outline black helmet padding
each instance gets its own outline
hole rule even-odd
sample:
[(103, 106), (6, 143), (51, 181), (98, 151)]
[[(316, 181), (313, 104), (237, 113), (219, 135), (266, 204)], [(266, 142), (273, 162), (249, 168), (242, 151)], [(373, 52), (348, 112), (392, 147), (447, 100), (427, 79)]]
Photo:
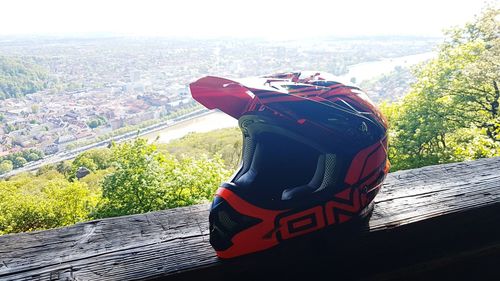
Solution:
[(286, 200), (299, 199), (301, 196), (308, 195), (314, 192), (319, 192), (325, 190), (330, 189), (335, 186), (338, 179), (339, 169), (337, 161), (337, 158), (335, 154), (323, 154), (318, 157), (318, 160), (315, 173), (309, 184), (289, 188), (284, 190), (282, 194), (282, 200)]
[[(327, 153), (307, 143), (300, 142), (294, 134), (285, 131), (267, 130), (262, 127), (273, 126), (269, 124), (259, 124), (255, 122), (251, 125), (243, 126), (244, 136), (242, 165), (239, 172), (235, 175), (232, 181), (238, 189), (248, 196), (248, 200), (265, 204), (265, 200), (271, 205), (286, 205), (305, 195), (334, 188), (339, 174), (337, 154)], [(256, 129), (252, 127), (260, 127)]]

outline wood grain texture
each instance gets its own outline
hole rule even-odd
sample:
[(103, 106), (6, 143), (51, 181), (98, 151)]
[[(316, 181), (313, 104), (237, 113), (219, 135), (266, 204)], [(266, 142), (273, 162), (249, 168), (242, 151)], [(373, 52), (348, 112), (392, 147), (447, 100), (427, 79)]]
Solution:
[[(487, 263), (500, 257), (500, 157), (467, 162), (433, 166), (389, 174), (380, 194), (376, 197), (375, 208), (371, 219), (353, 234), (352, 230), (340, 230), (325, 237), (307, 241), (301, 246), (288, 247), (284, 246), (272, 251), (229, 261), (219, 261), (208, 242), (208, 205), (204, 204), (144, 214), (91, 221), (68, 227), (45, 231), (0, 236), (0, 280), (115, 280), (176, 279), (188, 280), (202, 276), (206, 279), (246, 275), (247, 280), (261, 277), (267, 269), (284, 276), (295, 277), (305, 274), (309, 276), (332, 271), (354, 280), (397, 280), (397, 276), (403, 276), (408, 280), (413, 280), (404, 273), (416, 272), (425, 277), (425, 272), (449, 269), (456, 261), (468, 264), (468, 259), (483, 259)], [(281, 259), (278, 266), (271, 266), (277, 259)], [(364, 270), (356, 270), (362, 261)]]

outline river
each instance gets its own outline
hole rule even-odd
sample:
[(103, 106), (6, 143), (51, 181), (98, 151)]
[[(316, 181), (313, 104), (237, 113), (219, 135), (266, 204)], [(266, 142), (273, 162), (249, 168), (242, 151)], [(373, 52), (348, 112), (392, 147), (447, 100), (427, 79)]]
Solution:
[[(150, 140), (157, 139), (157, 143), (168, 143), (170, 140), (180, 138), (191, 132), (206, 132), (222, 128), (235, 127), (239, 126), (237, 120), (219, 111), (213, 111), (213, 112), (185, 121), (180, 122), (172, 126), (144, 136)], [(338, 77), (341, 82), (348, 81), (354, 76), (358, 82), (365, 80), (372, 79), (382, 74), (390, 72), (397, 66), (410, 66), (425, 61), (437, 55), (433, 52), (424, 53), (394, 58), (390, 58), (357, 64), (348, 67), (348, 73)]]
[(437, 55), (435, 52), (428, 52), (424, 53), (394, 58), (388, 58), (376, 61), (366, 62), (353, 65), (348, 67), (348, 73), (343, 75), (339, 76), (340, 79), (350, 81), (350, 79), (354, 77), (358, 83), (364, 80), (369, 80), (377, 77), (383, 74), (391, 72), (397, 66), (403, 66), (407, 67), (425, 61), (434, 57)]

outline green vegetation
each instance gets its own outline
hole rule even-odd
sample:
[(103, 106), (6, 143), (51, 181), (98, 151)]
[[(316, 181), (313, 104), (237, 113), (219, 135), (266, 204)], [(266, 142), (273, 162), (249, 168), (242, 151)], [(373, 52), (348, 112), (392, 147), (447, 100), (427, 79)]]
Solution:
[(4, 161), (0, 162), (0, 174), (2, 174), (6, 173), (10, 171), (14, 168), (14, 166), (11, 160), (2, 160)]
[(105, 178), (102, 185), (103, 191), (103, 201), (98, 215), (105, 217), (139, 213), (168, 208), (191, 205), (211, 198), (219, 184), (229, 175), (220, 158), (209, 159), (205, 156), (196, 159), (187, 157), (182, 160), (178, 160), (168, 154), (159, 153), (155, 145), (148, 145), (144, 139), (139, 139), (132, 143), (124, 143), (111, 149), (115, 159), (114, 166), (116, 170)]
[(58, 169), (59, 172), (65, 174), (69, 179), (73, 180), (75, 179), (78, 168), (84, 167), (92, 172), (96, 172), (100, 170), (106, 170), (112, 166), (112, 159), (113, 155), (111, 150), (106, 148), (99, 149), (94, 149), (86, 151), (80, 154), (72, 161), (70, 166), (68, 162), (68, 167), (62, 167), (65, 165), (60, 165)]
[(89, 219), (88, 215), (95, 207), (98, 201), (99, 195), (98, 190), (93, 190), (83, 183), (77, 182), (70, 182), (56, 171), (49, 171), (39, 176), (35, 177), (28, 174), (22, 174), (14, 176), (7, 181), (0, 181), (0, 223), (0, 234), (38, 230), (73, 224), (77, 222)]
[[(143, 139), (136, 139), (135, 141), (121, 144), (114, 144), (109, 148), (86, 151), (71, 162), (67, 161), (43, 167), (34, 175), (27, 173), (17, 175), (0, 182), (0, 234), (46, 229), (68, 225), (91, 219), (139, 213), (194, 204), (210, 200), (219, 184), (229, 176), (229, 170), (225, 168), (223, 160), (219, 157), (209, 158), (201, 154), (197, 158), (187, 157), (178, 159), (171, 155), (158, 150), (154, 144), (149, 144)], [(74, 175), (79, 167), (86, 167), (91, 173), (79, 180)], [(8, 159), (0, 163), (0, 167), (11, 168), (13, 164)]]
[(407, 93), (409, 89), (409, 85), (413, 84), (416, 79), (409, 68), (405, 67), (397, 66), (394, 70), (389, 73), (380, 76), (372, 80), (366, 80), (360, 83), (360, 87), (364, 90), (369, 94), (371, 99), (376, 102), (383, 100), (396, 101), (400, 99)]
[(4, 156), (0, 157), (0, 174), (2, 174), (23, 166), (27, 163), (32, 161), (36, 161), (44, 157), (44, 153), (36, 149), (29, 149), (23, 151), (14, 153)]
[(88, 124), (89, 128), (94, 129), (100, 126), (108, 124), (105, 118), (100, 116), (98, 116), (98, 117), (87, 122), (87, 126)]
[(178, 140), (173, 140), (167, 144), (159, 145), (159, 149), (167, 151), (178, 158), (181, 159), (185, 157), (196, 157), (196, 155), (206, 154), (211, 158), (219, 157), (222, 158), (227, 168), (234, 171), (237, 167), (240, 161), (242, 142), (241, 132), (239, 128), (227, 128), (204, 133), (191, 133)]
[(40, 90), (46, 89), (50, 80), (49, 78), (48, 71), (35, 63), (31, 59), (27, 58), (20, 59), (0, 56), (0, 100), (3, 99), (22, 96), (33, 93)]
[(499, 90), (500, 72), (500, 25), (498, 21), (499, 9), (487, 8), (482, 15), (473, 22), (447, 32), (447, 39), (440, 48), (438, 57), (416, 69), (415, 74), (417, 79), (408, 93), (401, 101), (390, 104), (383, 104), (382, 107), (390, 122), (390, 159), (394, 170), (414, 168), (433, 164), (453, 162), (500, 155), (500, 114), (499, 110), (500, 94)]

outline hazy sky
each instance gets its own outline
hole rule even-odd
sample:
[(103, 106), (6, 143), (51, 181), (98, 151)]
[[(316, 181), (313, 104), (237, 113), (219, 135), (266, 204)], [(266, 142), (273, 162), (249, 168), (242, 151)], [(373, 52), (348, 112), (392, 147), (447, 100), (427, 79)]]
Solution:
[[(439, 36), (444, 28), (462, 24), (466, 21), (472, 20), (474, 15), (480, 12), (485, 3), (481, 0), (347, 0), (340, 1), (328, 0), (277, 1), (269, 0), (165, 0), (161, 1), (149, 0), (0, 0), (0, 35), (13, 34), (65, 34), (106, 32), (135, 35), (158, 36), (201, 36), (206, 37), (223, 36), (246, 37), (274, 37), (287, 38), (323, 35), (420, 35)], [(498, 0), (489, 2), (499, 4)]]

